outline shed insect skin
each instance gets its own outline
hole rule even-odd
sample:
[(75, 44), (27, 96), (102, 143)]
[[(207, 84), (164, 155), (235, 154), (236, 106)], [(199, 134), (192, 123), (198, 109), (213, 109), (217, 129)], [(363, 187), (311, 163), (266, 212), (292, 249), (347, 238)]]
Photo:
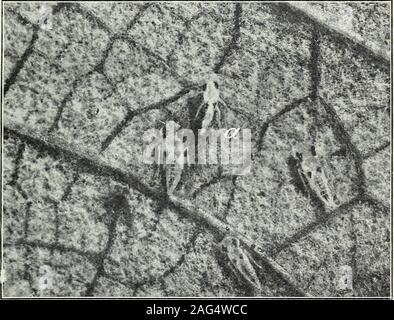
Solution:
[(205, 84), (205, 89), (203, 93), (203, 101), (199, 107), (196, 113), (195, 118), (197, 118), (203, 106), (207, 104), (207, 107), (203, 121), (201, 127), (204, 128), (208, 128), (210, 125), (214, 117), (215, 109), (217, 112), (217, 121), (220, 128), (221, 126), (221, 111), (218, 105), (220, 104), (226, 107), (226, 103), (220, 98), (219, 84), (219, 80), (218, 76), (214, 73), (208, 80)]
[(228, 234), (218, 245), (219, 249), (224, 250), (228, 259), (228, 265), (235, 275), (239, 278), (242, 283), (246, 283), (249, 287), (253, 289), (254, 294), (259, 294), (261, 290), (261, 284), (254, 267), (255, 266), (261, 269), (261, 268), (253, 259), (244, 248), (242, 248), (241, 244), (239, 239)]
[(175, 146), (174, 155), (176, 159), (175, 164), (166, 166), (165, 174), (166, 174), (167, 193), (171, 195), (175, 192), (175, 190), (180, 182), (185, 163), (184, 162), (184, 158), (183, 156), (184, 152), (182, 142), (175, 133)]
[[(181, 180), (183, 170), (185, 165), (183, 145), (181, 140), (178, 136), (178, 132), (175, 130), (174, 143), (175, 143), (172, 150), (174, 154), (175, 162), (171, 164), (165, 162), (166, 156), (165, 152), (163, 155), (165, 164), (164, 169), (164, 173), (166, 177), (166, 191), (168, 195), (173, 195)], [(161, 136), (165, 137), (164, 131), (165, 127), (160, 129)], [(179, 124), (175, 123), (176, 130), (180, 128)], [(158, 120), (161, 122), (165, 125), (165, 122)]]
[[(305, 186), (308, 181), (310, 187), (315, 191), (318, 197), (325, 205), (328, 209), (332, 209), (338, 205), (335, 200), (335, 197), (332, 195), (331, 190), (332, 189), (330, 185), (327, 177), (324, 170), (325, 162), (319, 152), (316, 152), (314, 155), (311, 151), (311, 145), (307, 143), (293, 147), (292, 151), (293, 157), (299, 161), (300, 165), (299, 169), (303, 175), (300, 175)], [(304, 176), (307, 180), (307, 182), (301, 177)]]

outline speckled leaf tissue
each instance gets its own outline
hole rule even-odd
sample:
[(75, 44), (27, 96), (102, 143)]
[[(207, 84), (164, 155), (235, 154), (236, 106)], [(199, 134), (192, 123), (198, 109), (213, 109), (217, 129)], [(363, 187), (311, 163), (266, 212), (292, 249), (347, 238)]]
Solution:
[[(296, 297), (390, 297), (390, 47), (390, 2), (340, 3), (205, 3), (201, 2), (97, 3), (83, 2), (61, 3), (4, 3), (3, 118), (3, 269), (1, 275), (4, 297)], [(147, 163), (142, 156), (146, 147), (146, 132), (152, 131), (169, 137), (168, 122), (189, 131), (231, 129), (250, 130), (251, 162), (246, 171), (234, 169), (223, 163)], [(184, 142), (178, 138), (174, 151)]]

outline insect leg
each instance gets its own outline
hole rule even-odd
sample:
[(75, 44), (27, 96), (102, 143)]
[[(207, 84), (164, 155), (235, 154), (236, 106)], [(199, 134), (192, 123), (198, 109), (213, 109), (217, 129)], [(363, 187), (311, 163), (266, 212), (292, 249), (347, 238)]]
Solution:
[(222, 104), (223, 106), (227, 107), (227, 105), (222, 98), (219, 97), (218, 102)]
[(195, 117), (196, 119), (198, 115), (201, 110), (201, 109), (205, 104), (205, 102), (203, 102), (198, 108), (197, 112), (196, 113)]
[(221, 113), (220, 109), (216, 103), (215, 108), (217, 111), (217, 118), (219, 127), (221, 127)]

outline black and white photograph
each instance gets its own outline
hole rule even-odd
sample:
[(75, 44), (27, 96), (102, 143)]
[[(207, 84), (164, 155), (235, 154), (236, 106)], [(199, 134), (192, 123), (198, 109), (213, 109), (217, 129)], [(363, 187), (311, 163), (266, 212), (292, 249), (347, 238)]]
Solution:
[(147, 2), (31, 1), (2, 1), (2, 165), (1, 282), (3, 299), (63, 298), (74, 299), (162, 298), (341, 299), (381, 298), (392, 299), (392, 120), (392, 1), (244, 1), (151, 1)]

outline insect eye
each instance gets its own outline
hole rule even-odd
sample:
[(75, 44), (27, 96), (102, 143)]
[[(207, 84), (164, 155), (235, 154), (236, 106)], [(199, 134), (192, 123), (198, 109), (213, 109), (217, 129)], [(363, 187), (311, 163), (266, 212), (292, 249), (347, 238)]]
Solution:
[(219, 87), (219, 86), (218, 82), (214, 81), (215, 88), (218, 89)]
[(307, 174), (310, 179), (312, 177), (312, 173), (309, 171), (308, 170)]
[(205, 91), (207, 87), (207, 86), (206, 82), (203, 86), (203, 91)]

